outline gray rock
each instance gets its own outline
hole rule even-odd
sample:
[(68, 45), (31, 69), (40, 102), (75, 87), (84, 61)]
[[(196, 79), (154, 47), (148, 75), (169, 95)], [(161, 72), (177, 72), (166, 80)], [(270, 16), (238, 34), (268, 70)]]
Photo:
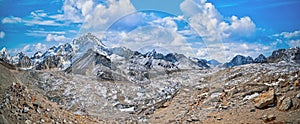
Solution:
[(284, 99), (279, 106), (278, 109), (282, 111), (286, 111), (290, 109), (292, 106), (292, 101), (290, 97), (288, 97)]
[(272, 121), (276, 119), (276, 116), (272, 114), (270, 115), (263, 115), (261, 119), (266, 123)]
[(29, 107), (24, 107), (23, 110), (24, 114), (25, 113), (29, 112)]
[(299, 100), (300, 98), (300, 94), (299, 92), (296, 96)]

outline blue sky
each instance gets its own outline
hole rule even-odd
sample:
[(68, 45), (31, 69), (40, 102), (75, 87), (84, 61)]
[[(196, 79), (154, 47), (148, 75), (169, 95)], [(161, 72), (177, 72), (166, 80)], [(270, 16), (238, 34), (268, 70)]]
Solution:
[(91, 32), (103, 40), (104, 43), (111, 47), (124, 46), (136, 50), (143, 51), (143, 48), (150, 48), (163, 49), (169, 52), (176, 52), (186, 54), (190, 56), (209, 59), (216, 59), (220, 61), (226, 61), (234, 56), (238, 54), (255, 57), (262, 53), (269, 56), (272, 50), (280, 48), (287, 48), (300, 46), (300, 13), (300, 1), (298, 0), (183, 0), (106, 0), (33, 0), (0, 0), (0, 50), (4, 47), (8, 49), (9, 53), (12, 55), (22, 51), (30, 55), (37, 51), (44, 51), (54, 45), (70, 42), (75, 38), (87, 32)]

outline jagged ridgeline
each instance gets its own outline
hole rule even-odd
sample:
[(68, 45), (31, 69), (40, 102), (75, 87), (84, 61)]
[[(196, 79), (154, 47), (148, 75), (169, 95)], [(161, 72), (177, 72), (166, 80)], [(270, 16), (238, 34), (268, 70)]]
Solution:
[[(88, 32), (87, 34), (75, 39), (70, 43), (63, 44), (58, 46), (54, 46), (50, 48), (45, 52), (38, 51), (30, 57), (21, 52), (14, 56), (9, 56), (6, 49), (4, 48), (0, 51), (1, 55), (0, 58), (4, 61), (11, 64), (21, 68), (22, 69), (33, 69), (37, 70), (54, 69), (70, 72), (74, 68), (74, 72), (84, 74), (84, 73), (91, 74), (92, 72), (75, 71), (81, 68), (87, 68), (83, 70), (85, 70), (90, 67), (84, 67), (82, 60), (92, 59), (87, 57), (98, 57), (93, 59), (96, 61), (97, 65), (101, 65), (110, 69), (117, 70), (119, 65), (124, 65), (125, 63), (121, 61), (131, 62), (131, 65), (139, 65), (146, 70), (157, 70), (161, 71), (163, 70), (167, 72), (171, 71), (175, 71), (179, 69), (200, 69), (214, 67), (230, 67), (247, 64), (254, 63), (275, 63), (279, 62), (296, 63), (300, 63), (299, 54), (299, 48), (281, 49), (274, 51), (270, 57), (266, 57), (261, 53), (257, 58), (253, 59), (251, 56), (246, 57), (239, 55), (236, 56), (229, 62), (222, 64), (215, 60), (209, 60), (209, 61), (202, 59), (187, 57), (183, 54), (171, 53), (164, 55), (155, 51), (155, 49), (144, 54), (137, 51), (133, 51), (129, 49), (124, 47), (108, 48), (102, 43), (100, 39)], [(94, 66), (90, 63), (84, 65), (88, 66), (89, 65)], [(88, 54), (96, 54), (93, 56)], [(71, 67), (72, 69), (66, 69)], [(120, 67), (120, 68), (124, 70), (124, 68)]]

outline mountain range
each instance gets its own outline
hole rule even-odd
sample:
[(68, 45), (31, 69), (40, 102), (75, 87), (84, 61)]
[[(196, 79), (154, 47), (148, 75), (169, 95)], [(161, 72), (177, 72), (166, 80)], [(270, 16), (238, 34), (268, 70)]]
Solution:
[[(249, 56), (236, 55), (232, 60), (223, 64), (215, 60), (209, 60), (209, 61), (202, 59), (187, 57), (183, 54), (171, 53), (164, 55), (155, 51), (155, 49), (144, 54), (137, 51), (133, 51), (129, 49), (124, 47), (108, 48), (102, 43), (100, 39), (88, 32), (87, 34), (73, 40), (73, 42), (51, 47), (44, 53), (37, 51), (34, 55), (30, 57), (21, 52), (14, 56), (9, 56), (6, 49), (4, 47), (0, 52), (0, 59), (6, 62), (14, 65), (19, 67), (23, 69), (34, 69), (38, 70), (51, 69), (65, 70), (73, 64), (76, 68), (81, 61), (89, 58), (79, 58), (82, 57), (91, 57), (100, 56), (107, 59), (104, 61), (100, 61), (104, 59), (99, 60), (97, 64), (101, 64), (107, 67), (110, 64), (115, 62), (112, 60), (131, 62), (134, 66), (138, 65), (146, 69), (163, 69), (167, 70), (190, 69), (199, 69), (217, 67), (225, 67), (227, 68), (246, 64), (257, 63), (272, 63), (281, 62), (296, 63), (300, 63), (300, 51), (299, 47), (292, 48), (288, 49), (281, 49), (273, 51), (272, 55), (266, 58), (262, 53), (255, 59)], [(94, 56), (88, 55), (86, 54), (94, 54)]]

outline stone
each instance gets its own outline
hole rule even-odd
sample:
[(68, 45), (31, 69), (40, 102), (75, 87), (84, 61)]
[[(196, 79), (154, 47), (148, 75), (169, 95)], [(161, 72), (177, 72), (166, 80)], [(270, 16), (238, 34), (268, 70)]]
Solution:
[(187, 121), (189, 122), (193, 122), (200, 121), (198, 118), (200, 117), (196, 117), (194, 114), (196, 113), (190, 113), (192, 114), (188, 114)]
[(39, 106), (39, 104), (35, 102), (32, 104), (35, 108), (38, 108)]
[(26, 106), (32, 109), (34, 109), (33, 105), (32, 104), (32, 103), (26, 101), (24, 104)]
[(299, 100), (300, 98), (300, 94), (299, 92), (296, 96)]
[(276, 116), (272, 114), (270, 115), (264, 115), (263, 114), (262, 119), (265, 123), (270, 122), (276, 119)]
[(251, 111), (249, 112), (253, 112), (257, 111), (253, 108), (249, 110)]
[(220, 121), (221, 120), (224, 118), (215, 118)]
[(24, 114), (25, 113), (29, 112), (29, 107), (24, 107), (23, 110)]
[(201, 121), (197, 118), (192, 118), (192, 121), (196, 122), (194, 121)]
[(288, 81), (280, 80), (279, 83), (279, 85), (281, 88), (285, 87), (289, 85), (289, 82)]
[(270, 105), (274, 104), (275, 100), (275, 97), (274, 90), (269, 90), (271, 91), (266, 92), (262, 94), (261, 94), (253, 100), (254, 104), (255, 107), (260, 109), (268, 107)]
[(294, 87), (299, 87), (300, 85), (298, 80), (297, 79), (294, 83)]
[(300, 100), (296, 98), (292, 99), (292, 108), (291, 109), (295, 110), (300, 108)]
[(26, 124), (30, 124), (33, 123), (29, 120), (26, 120), (25, 123)]
[(288, 97), (284, 99), (278, 107), (278, 109), (282, 111), (286, 111), (290, 109), (292, 106), (292, 101), (290, 97)]
[(41, 113), (41, 112), (39, 108), (38, 109), (37, 107), (36, 112)]

